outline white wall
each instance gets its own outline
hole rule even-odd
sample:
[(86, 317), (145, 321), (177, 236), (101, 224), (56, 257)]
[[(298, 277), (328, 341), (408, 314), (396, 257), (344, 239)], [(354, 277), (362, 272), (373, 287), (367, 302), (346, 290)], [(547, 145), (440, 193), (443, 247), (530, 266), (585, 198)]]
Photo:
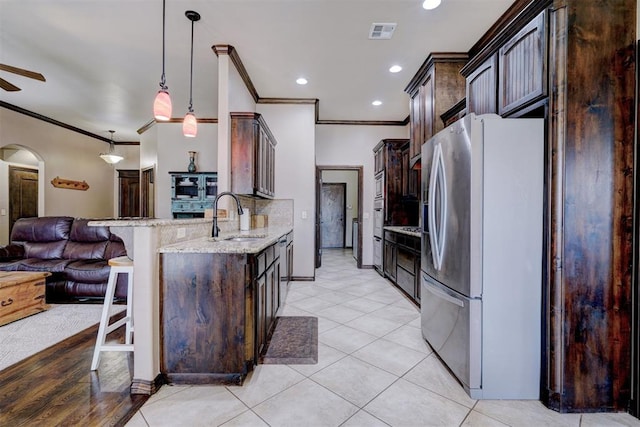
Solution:
[(247, 88), (239, 73), (231, 61), (231, 65), (229, 68), (229, 107), (229, 112), (256, 112), (256, 104), (253, 98)]
[(372, 265), (373, 233), (372, 215), (374, 194), (373, 157), (373, 147), (381, 140), (387, 138), (409, 138), (409, 126), (379, 126), (317, 125), (316, 130), (316, 164), (322, 166), (363, 166), (363, 217), (362, 230), (363, 236), (362, 261), (363, 265)]
[[(155, 218), (172, 218), (171, 211), (171, 181), (169, 172), (187, 172), (189, 161), (189, 151), (197, 152), (195, 161), (198, 172), (217, 172), (217, 124), (198, 124), (198, 135), (194, 138), (187, 138), (182, 135), (182, 123), (161, 123), (154, 126), (156, 130), (155, 141), (156, 152), (155, 157), (155, 187), (156, 191), (155, 198), (156, 202), (155, 211)], [(155, 155), (151, 152), (154, 144), (153, 138), (151, 134), (148, 148), (145, 143), (145, 148), (141, 155), (141, 168), (151, 167)]]
[(315, 227), (315, 106), (306, 104), (302, 105), (280, 104), (257, 104), (257, 112), (262, 114), (268, 126), (277, 142), (275, 164), (275, 199), (294, 199), (294, 253), (293, 276), (308, 278), (314, 277)]
[(345, 247), (351, 247), (357, 242), (353, 242), (352, 227), (353, 219), (358, 217), (358, 172), (354, 170), (324, 170), (322, 173), (322, 183), (346, 183), (346, 203), (345, 210), (346, 214), (345, 221)]
[[(114, 212), (114, 169), (97, 156), (109, 149), (108, 143), (48, 123), (4, 108), (0, 108), (0, 146), (17, 145), (27, 148), (42, 159), (44, 172), (41, 176), (44, 208), (43, 215), (67, 215), (79, 217), (112, 217)], [(87, 191), (83, 191), (55, 188), (50, 182), (56, 177), (87, 182), (90, 187)], [(0, 177), (0, 186), (6, 193), (8, 184), (7, 167)], [(0, 228), (8, 229), (8, 216), (0, 216)], [(8, 210), (7, 198), (0, 198), (0, 208)]]

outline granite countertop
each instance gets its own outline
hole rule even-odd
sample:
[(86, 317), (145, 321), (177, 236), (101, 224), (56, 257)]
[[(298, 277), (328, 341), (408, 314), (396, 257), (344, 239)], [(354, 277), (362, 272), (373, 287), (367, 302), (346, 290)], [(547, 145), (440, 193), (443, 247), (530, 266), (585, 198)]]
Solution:
[(127, 227), (148, 227), (168, 225), (195, 224), (196, 223), (211, 223), (213, 218), (200, 218), (178, 219), (164, 219), (142, 218), (115, 218), (111, 219), (92, 220), (87, 225), (94, 226)]
[(420, 231), (416, 231), (408, 230), (405, 228), (419, 229), (419, 227), (415, 226), (384, 226), (383, 229), (389, 231), (408, 235), (420, 238), (422, 236), (421, 235)]
[[(284, 235), (293, 230), (290, 226), (260, 228), (244, 231), (237, 230), (227, 231), (221, 231), (217, 238), (205, 237), (177, 243), (165, 246), (158, 249), (158, 253), (257, 253), (276, 242)], [(233, 238), (249, 238), (249, 240), (243, 240), (239, 241), (231, 240), (226, 240)]]

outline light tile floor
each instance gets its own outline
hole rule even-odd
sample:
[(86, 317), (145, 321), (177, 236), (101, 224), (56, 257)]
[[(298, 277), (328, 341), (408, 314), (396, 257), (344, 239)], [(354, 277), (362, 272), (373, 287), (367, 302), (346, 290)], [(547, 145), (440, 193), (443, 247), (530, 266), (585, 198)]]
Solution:
[(625, 413), (609, 414), (560, 414), (547, 409), (539, 401), (471, 400), (452, 377), (422, 338), (420, 330), (419, 310), (388, 282), (372, 270), (358, 270), (349, 250), (324, 250), (321, 269), (316, 270), (316, 282), (292, 282), (281, 315), (313, 315), (319, 318), (319, 362), (315, 365), (259, 365), (241, 386), (163, 386), (130, 421), (126, 426), (342, 426), (347, 427), (406, 426), (640, 426), (640, 421)]

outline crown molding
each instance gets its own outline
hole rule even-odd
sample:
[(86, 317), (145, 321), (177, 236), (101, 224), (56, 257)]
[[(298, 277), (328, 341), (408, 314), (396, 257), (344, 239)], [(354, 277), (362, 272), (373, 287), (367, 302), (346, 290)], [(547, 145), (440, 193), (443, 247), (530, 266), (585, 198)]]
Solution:
[[(63, 128), (103, 142), (112, 143), (111, 139), (90, 132), (57, 120), (23, 108), (0, 100), (0, 106), (13, 111), (53, 125), (58, 126)], [(139, 145), (139, 142), (133, 141), (113, 141), (114, 145)]]

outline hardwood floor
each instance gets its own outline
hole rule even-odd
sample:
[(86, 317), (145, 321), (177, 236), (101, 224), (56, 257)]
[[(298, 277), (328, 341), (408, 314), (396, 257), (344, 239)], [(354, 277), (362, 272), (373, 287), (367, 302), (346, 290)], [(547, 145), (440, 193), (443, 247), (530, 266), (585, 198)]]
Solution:
[[(97, 371), (90, 371), (91, 360), (98, 326), (96, 325), (0, 372), (0, 426), (120, 426), (125, 424), (147, 400), (150, 396), (129, 394), (133, 369), (133, 357), (130, 353), (120, 352), (106, 352), (102, 354), (100, 366)], [(122, 340), (124, 327), (108, 336), (108, 341)]]

